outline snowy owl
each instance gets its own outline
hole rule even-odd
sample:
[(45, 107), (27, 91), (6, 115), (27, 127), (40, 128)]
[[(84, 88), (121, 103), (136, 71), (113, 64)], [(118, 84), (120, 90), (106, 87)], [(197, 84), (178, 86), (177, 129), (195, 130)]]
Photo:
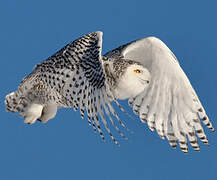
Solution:
[(127, 129), (112, 106), (117, 105), (123, 112), (127, 113), (121, 106), (117, 100), (122, 100), (127, 99), (135, 114), (138, 115), (142, 122), (147, 124), (150, 129), (157, 132), (162, 139), (167, 138), (170, 145), (175, 148), (178, 142), (182, 152), (188, 152), (187, 138), (194, 150), (199, 151), (199, 147), (197, 137), (205, 144), (209, 144), (201, 124), (202, 121), (210, 130), (215, 131), (205, 112), (198, 98), (187, 77), (181, 68), (177, 59), (168, 47), (159, 39), (155, 37), (149, 37), (140, 39), (121, 46), (101, 56), (102, 42), (102, 32), (93, 32), (82, 37), (70, 43), (52, 56), (35, 67), (33, 72), (23, 79), (17, 90), (7, 95), (5, 101), (6, 109), (11, 112), (19, 112), (24, 119), (25, 123), (31, 124), (38, 120), (44, 123), (55, 117), (58, 108), (73, 108), (80, 111), (81, 116), (83, 119), (86, 113), (89, 124), (93, 126), (94, 130), (99, 132), (103, 140), (104, 136), (100, 124), (102, 123), (105, 129), (116, 144), (119, 144), (112, 134), (107, 121), (109, 121), (123, 138), (126, 138), (118, 126), (116, 121), (123, 127)]

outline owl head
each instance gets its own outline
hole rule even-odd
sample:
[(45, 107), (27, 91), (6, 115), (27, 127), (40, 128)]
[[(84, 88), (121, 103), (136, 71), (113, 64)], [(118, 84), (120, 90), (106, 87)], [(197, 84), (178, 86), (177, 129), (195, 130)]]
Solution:
[(114, 91), (115, 96), (120, 99), (124, 99), (134, 97), (141, 93), (149, 84), (150, 82), (150, 73), (146, 68), (141, 65), (137, 63), (125, 60), (126, 61), (115, 65), (120, 67), (116, 67), (112, 68), (117, 72), (112, 71), (115, 75), (113, 76), (117, 78), (116, 81), (116, 85)]

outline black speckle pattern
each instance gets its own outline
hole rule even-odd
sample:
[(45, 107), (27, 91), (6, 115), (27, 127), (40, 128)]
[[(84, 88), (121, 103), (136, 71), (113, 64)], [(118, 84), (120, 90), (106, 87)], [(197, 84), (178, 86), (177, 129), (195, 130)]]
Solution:
[[(59, 107), (63, 107), (74, 108), (74, 110), (80, 109), (82, 119), (86, 113), (89, 125), (92, 125), (93, 129), (98, 132), (103, 140), (105, 139), (101, 127), (102, 122), (108, 133), (116, 144), (118, 145), (117, 141), (113, 136), (103, 115), (103, 108), (107, 110), (104, 111), (120, 135), (125, 138), (125, 137), (114, 123), (112, 115), (120, 122), (121, 122), (111, 105), (110, 102), (114, 99), (109, 86), (107, 83), (112, 81), (110, 80), (106, 81), (104, 72), (104, 67), (102, 64), (103, 59), (101, 56), (101, 35), (97, 32), (88, 34), (70, 43), (50, 57), (35, 67), (33, 72), (23, 80), (14, 95), (16, 98), (6, 98), (7, 110), (14, 112), (20, 111), (20, 112), (24, 111), (24, 108), (36, 100), (41, 104), (46, 105), (50, 103), (55, 103), (59, 109)], [(118, 67), (120, 64), (114, 63), (115, 71), (122, 72)], [(106, 78), (110, 79), (110, 76), (106, 77)]]

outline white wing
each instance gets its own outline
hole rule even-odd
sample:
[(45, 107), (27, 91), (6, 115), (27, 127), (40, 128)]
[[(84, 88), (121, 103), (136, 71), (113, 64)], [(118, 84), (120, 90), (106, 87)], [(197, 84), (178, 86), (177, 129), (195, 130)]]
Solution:
[(132, 99), (129, 99), (129, 103), (132, 107), (135, 113), (138, 114), (142, 122), (146, 122), (151, 130), (156, 129), (157, 133), (163, 138), (166, 136), (171, 146), (176, 147), (178, 139), (182, 151), (186, 152), (188, 151), (187, 144), (187, 137), (195, 150), (199, 151), (199, 146), (197, 141), (196, 134), (205, 144), (209, 144), (200, 121), (201, 120), (209, 129), (214, 130), (198, 98), (187, 77), (181, 68), (175, 56), (162, 41), (154, 37), (146, 38), (131, 42), (105, 54), (106, 57), (118, 59), (119, 58), (132, 60), (138, 62), (148, 69), (151, 75), (151, 81), (148, 88), (140, 94)]

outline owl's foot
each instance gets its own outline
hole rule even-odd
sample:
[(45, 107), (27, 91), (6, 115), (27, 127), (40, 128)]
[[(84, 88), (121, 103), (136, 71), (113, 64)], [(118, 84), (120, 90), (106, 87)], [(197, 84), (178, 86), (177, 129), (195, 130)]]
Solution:
[(24, 123), (31, 124), (32, 124), (39, 118), (40, 118), (42, 113), (43, 107), (41, 104), (36, 104), (34, 103), (32, 104), (26, 108), (26, 110), (24, 112), (20, 113), (21, 114), (19, 115), (24, 117)]
[(57, 112), (57, 105), (55, 104), (49, 104), (45, 106), (44, 107), (40, 118), (38, 119), (37, 120), (43, 123), (45, 123), (49, 120), (55, 117), (55, 116)]

